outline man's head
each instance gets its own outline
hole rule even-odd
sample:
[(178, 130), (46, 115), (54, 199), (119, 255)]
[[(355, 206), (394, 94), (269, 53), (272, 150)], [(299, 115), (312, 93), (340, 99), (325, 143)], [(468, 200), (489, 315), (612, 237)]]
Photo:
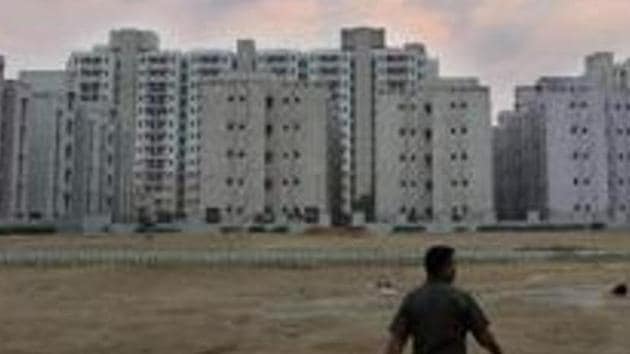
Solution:
[(455, 251), (452, 247), (446, 246), (433, 246), (426, 252), (424, 262), (425, 269), (427, 273), (427, 277), (432, 280), (442, 280), (451, 283), (455, 280), (456, 272), (454, 258)]

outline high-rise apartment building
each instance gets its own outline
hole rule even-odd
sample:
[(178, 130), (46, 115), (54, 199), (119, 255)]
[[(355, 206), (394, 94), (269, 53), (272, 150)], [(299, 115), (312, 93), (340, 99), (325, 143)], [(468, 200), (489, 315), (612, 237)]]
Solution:
[(496, 186), (497, 209), (501, 219), (551, 223), (603, 223), (626, 224), (630, 217), (630, 201), (628, 173), (630, 157), (630, 127), (627, 123), (630, 117), (629, 62), (616, 64), (611, 53), (597, 53), (587, 57), (584, 75), (573, 77), (544, 77), (534, 85), (517, 88), (515, 110), (503, 113), (495, 132), (496, 178), (499, 182)]
[(19, 81), (26, 84), (31, 94), (31, 102), (28, 117), (28, 128), (30, 132), (29, 147), (29, 158), (26, 162), (29, 171), (27, 211), (29, 220), (53, 221), (61, 216), (55, 206), (55, 200), (58, 195), (57, 173), (60, 165), (59, 158), (59, 139), (62, 119), (67, 98), (66, 87), (66, 75), (64, 71), (24, 71), (19, 73)]
[(130, 222), (137, 219), (137, 209), (134, 198), (134, 175), (136, 126), (137, 110), (139, 58), (141, 54), (159, 49), (159, 40), (156, 34), (150, 31), (144, 31), (133, 29), (123, 29), (110, 32), (109, 44), (94, 47), (91, 51), (72, 53), (67, 65), (70, 88), (76, 93), (78, 102), (97, 103), (112, 107), (116, 112), (117, 119), (114, 137), (115, 143), (115, 155), (114, 196), (113, 217), (116, 222)]
[[(130, 29), (111, 31), (108, 43), (83, 52), (73, 52), (68, 61), (65, 74), (56, 73), (56, 79), (46, 80), (43, 73), (30, 75), (36, 94), (34, 134), (54, 136), (54, 148), (38, 158), (40, 173), (29, 178), (34, 191), (31, 205), (52, 190), (54, 207), (39, 205), (32, 212), (43, 217), (72, 217), (76, 205), (99, 205), (77, 216), (83, 219), (97, 218), (122, 223), (148, 219), (163, 222), (196, 221), (208, 219), (208, 208), (216, 208), (209, 201), (208, 173), (229, 173), (208, 168), (215, 160), (203, 160), (225, 147), (217, 135), (230, 117), (217, 117), (225, 105), (208, 106), (224, 89), (231, 92), (244, 85), (277, 101), (296, 96), (300, 101), (289, 104), (290, 111), (281, 110), (282, 104), (267, 109), (262, 119), (296, 119), (301, 114), (311, 126), (301, 142), (288, 142), (264, 135), (259, 138), (274, 150), (277, 144), (291, 146), (301, 158), (290, 167), (266, 163), (262, 168), (263, 177), (281, 175), (280, 188), (271, 191), (263, 190), (266, 200), (262, 209), (272, 210), (275, 220), (299, 222), (299, 218), (316, 210), (319, 222), (341, 224), (385, 223), (389, 222), (479, 224), (490, 219), (493, 197), (486, 205), (479, 200), (488, 197), (487, 184), (493, 179), (484, 177), (483, 169), (492, 165), (486, 159), (491, 140), (482, 133), (489, 129), (488, 91), (474, 80), (439, 78), (438, 61), (430, 57), (422, 43), (411, 43), (398, 47), (388, 47), (383, 28), (352, 28), (341, 31), (341, 47), (309, 50), (271, 49), (256, 50), (254, 40), (239, 40), (236, 51), (207, 49), (187, 51), (160, 50), (158, 37), (153, 32)], [(405, 138), (390, 136), (394, 126), (404, 130), (410, 113), (397, 107), (427, 104), (432, 108), (418, 128), (431, 135), (417, 135), (419, 161), (386, 161), (388, 154)], [(391, 199), (396, 193), (384, 178), (387, 172), (381, 165), (394, 163), (392, 174), (401, 177), (404, 169), (412, 168), (420, 179), (408, 183), (426, 187), (423, 195), (401, 194), (398, 202)], [(440, 139), (439, 132), (457, 119), (475, 121), (456, 138)], [(325, 203), (311, 195), (290, 201), (285, 194), (284, 177), (288, 180), (301, 180), (291, 193), (310, 193), (317, 188)], [(459, 144), (458, 158), (466, 151), (459, 177), (451, 176), (457, 170), (450, 162), (441, 167), (442, 156), (450, 157), (452, 144)], [(439, 172), (467, 187), (456, 192), (437, 183)], [(104, 184), (89, 185), (84, 177), (96, 170), (105, 173)], [(43, 142), (31, 142), (31, 151), (45, 151)], [(321, 144), (327, 149), (310, 151), (308, 144)], [(86, 140), (76, 135), (78, 126), (85, 128)], [(387, 208), (390, 203), (398, 203), (395, 217)], [(446, 109), (453, 102), (466, 107), (458, 110)], [(44, 184), (47, 175), (53, 175), (57, 182)], [(309, 180), (310, 172), (324, 176), (317, 180)], [(259, 101), (244, 106), (258, 110)], [(309, 170), (310, 166), (323, 166), (321, 172)], [(90, 171), (76, 171), (81, 166), (89, 166)], [(92, 194), (83, 198), (74, 194), (88, 192)], [(403, 206), (411, 212), (399, 212)], [(38, 127), (51, 126), (46, 131)]]
[(259, 57), (252, 55), (252, 42), (241, 42), (239, 46), (236, 72), (207, 82), (201, 90), (201, 134), (204, 138), (201, 143), (201, 202), (206, 222), (223, 226), (272, 225), (286, 226), (300, 224), (329, 225), (330, 219), (328, 129), (331, 119), (329, 112), (329, 91), (327, 87), (273, 74), (251, 71)]
[(28, 211), (27, 207), (29, 174), (28, 168), (30, 132), (29, 127), (29, 113), (31, 101), (30, 91), (25, 83), (15, 80), (4, 80), (4, 59), (0, 56), (0, 219), (11, 223), (28, 219)]
[(491, 131), (489, 88), (480, 85), (475, 79), (431, 79), (411, 89), (394, 90), (378, 96), (376, 107), (375, 143), (376, 147), (375, 200), (375, 222), (385, 224), (396, 224), (402, 226), (419, 225), (436, 229), (455, 227), (473, 227), (494, 222), (492, 171)]

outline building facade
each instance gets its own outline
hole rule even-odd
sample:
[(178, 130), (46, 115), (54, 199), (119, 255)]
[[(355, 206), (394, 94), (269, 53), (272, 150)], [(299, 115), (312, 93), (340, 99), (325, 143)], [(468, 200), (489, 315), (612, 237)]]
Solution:
[(475, 79), (434, 79), (412, 89), (394, 90), (387, 94), (380, 94), (377, 101), (376, 130), (375, 218), (377, 223), (401, 225), (420, 225), (436, 229), (458, 227), (472, 227), (494, 223), (494, 213), (492, 163), (491, 136), (490, 105), (489, 88), (480, 85)]
[(57, 174), (59, 165), (59, 142), (62, 114), (66, 100), (66, 75), (64, 71), (24, 71), (19, 73), (19, 80), (27, 85), (31, 95), (31, 106), (29, 111), (28, 126), (31, 138), (28, 145), (29, 153), (29, 158), (26, 162), (29, 171), (27, 208), (30, 221), (53, 221), (60, 216), (55, 206), (55, 199), (58, 192)]
[[(233, 224), (242, 219), (251, 223), (273, 217), (274, 222), (327, 224), (404, 223), (419, 224), (432, 223), (479, 224), (488, 220), (494, 201), (486, 185), (493, 180), (482, 171), (493, 166), (486, 158), (490, 147), (488, 91), (474, 80), (440, 78), (437, 60), (430, 57), (422, 43), (409, 43), (399, 47), (388, 47), (384, 28), (351, 28), (342, 30), (340, 47), (308, 50), (276, 49), (257, 50), (253, 40), (239, 40), (236, 51), (207, 49), (184, 51), (160, 49), (156, 33), (133, 29), (112, 30), (107, 44), (71, 54), (64, 73), (56, 73), (56, 78), (44, 79), (45, 73), (25, 73), (25, 80), (34, 82), (33, 131), (40, 139), (26, 143), (38, 158), (31, 160), (38, 173), (27, 178), (34, 191), (30, 198), (33, 214), (43, 218), (108, 219), (117, 224), (142, 221), (179, 222), (213, 219), (207, 209), (220, 209), (221, 220)], [(245, 159), (256, 172), (251, 181), (264, 181), (246, 194), (258, 203), (237, 214), (245, 201), (211, 200), (220, 189), (207, 183), (215, 178), (234, 178), (236, 187), (239, 181), (235, 171), (220, 164), (213, 154), (231, 144), (236, 135), (219, 136), (230, 117), (218, 117), (226, 111), (249, 108), (250, 119), (263, 119), (264, 129), (253, 128), (251, 139), (266, 148)], [(268, 125), (285, 120), (288, 126), (300, 125), (290, 141), (267, 135)], [(248, 87), (244, 107), (232, 107), (240, 102), (223, 102), (220, 89), (235, 93), (238, 87)], [(398, 107), (430, 104), (429, 112), (417, 109), (423, 120), (413, 123), (408, 112)], [(401, 180), (424, 187), (422, 193), (401, 193)], [(455, 137), (441, 132), (468, 121), (475, 121)], [(402, 138), (399, 131), (411, 128), (419, 134)], [(264, 153), (282, 156), (277, 163), (268, 162)], [(383, 168), (391, 169), (397, 178), (387, 181)], [(281, 163), (287, 153), (297, 161)], [(460, 168), (448, 158), (456, 153)], [(412, 161), (399, 160), (402, 155), (415, 157)], [(443, 185), (466, 185), (457, 190)], [(288, 96), (287, 110), (280, 109)], [(397, 159), (386, 159), (393, 150)], [(88, 184), (86, 175), (98, 181)], [(267, 108), (268, 97), (276, 104)], [(52, 193), (53, 199), (39, 197)], [(49, 150), (43, 140), (51, 141)], [(454, 101), (459, 109), (450, 109)]]
[(627, 176), (630, 129), (627, 124), (630, 105), (627, 74), (630, 69), (630, 62), (616, 64), (612, 53), (596, 53), (587, 57), (584, 74), (576, 77), (549, 77), (540, 79), (535, 85), (518, 88), (516, 94), (516, 106), (514, 111), (503, 113), (495, 134), (496, 180), (513, 167), (514, 181), (497, 185), (497, 207), (503, 220), (527, 220), (532, 222), (584, 224), (593, 223), (626, 224), (628, 220), (628, 206), (630, 196), (627, 192), (628, 180)]
[(4, 60), (0, 56), (0, 220), (7, 222), (20, 222), (28, 219), (28, 190), (29, 174), (27, 162), (29, 158), (29, 144), (31, 137), (31, 133), (29, 129), (29, 116), (31, 100), (30, 91), (25, 83), (15, 80), (5, 80), (4, 75)]
[(202, 92), (202, 111), (204, 118), (202, 122), (201, 177), (201, 202), (204, 209), (206, 222), (225, 226), (276, 225), (288, 226), (298, 224), (329, 225), (328, 169), (327, 154), (328, 94), (327, 89), (293, 81), (283, 81), (269, 75), (252, 73), (241, 73), (210, 82)]

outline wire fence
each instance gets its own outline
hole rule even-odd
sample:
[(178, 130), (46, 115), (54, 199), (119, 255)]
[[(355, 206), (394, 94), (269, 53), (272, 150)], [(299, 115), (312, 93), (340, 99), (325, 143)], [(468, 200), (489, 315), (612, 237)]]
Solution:
[[(184, 266), (229, 267), (298, 268), (345, 266), (420, 266), (424, 256), (424, 249), (406, 250), (359, 249), (279, 249), (251, 250), (244, 249), (194, 250), (78, 249), (0, 249), (0, 266), (38, 266), (43, 267), (68, 266), (72, 267), (105, 265), (118, 266)], [(565, 251), (526, 251), (460, 250), (457, 257), (459, 263), (510, 263), (543, 261), (570, 262), (630, 262), (630, 251), (595, 251), (591, 250)]]

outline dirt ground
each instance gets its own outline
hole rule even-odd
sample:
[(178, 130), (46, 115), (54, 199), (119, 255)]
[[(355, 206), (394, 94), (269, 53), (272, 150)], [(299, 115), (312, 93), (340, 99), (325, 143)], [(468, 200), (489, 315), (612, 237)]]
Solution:
[(296, 235), (242, 234), (215, 235), (211, 234), (157, 234), (149, 236), (145, 235), (90, 235), (6, 236), (0, 237), (0, 249), (5, 248), (103, 248), (154, 249), (210, 249), (233, 248), (242, 249), (341, 248), (366, 248), (405, 249), (445, 243), (459, 248), (474, 249), (568, 249), (630, 250), (630, 231), (560, 232), (480, 233), (436, 234), (408, 234), (382, 235), (358, 232), (334, 231)]
[[(104, 353), (191, 353), (195, 354), (282, 353), (316, 354), (377, 353), (382, 345), (388, 324), (403, 294), (423, 281), (421, 268), (348, 267), (305, 269), (210, 269), (198, 267), (170, 267), (140, 268), (111, 266), (74, 268), (0, 268), (0, 353), (61, 353), (65, 354)], [(615, 299), (607, 294), (616, 282), (630, 282), (630, 263), (564, 263), (460, 264), (458, 285), (472, 292), (486, 310), (507, 353), (585, 353), (627, 354), (630, 346), (630, 299)], [(618, 232), (597, 233), (478, 234), (389, 236), (361, 235), (252, 236), (164, 235), (150, 239), (140, 236), (90, 236), (0, 237), (0, 248), (143, 248), (160, 249), (246, 248), (378, 248), (395, 249), (445, 243), (464, 249), (585, 249), (630, 250), (630, 234)], [(390, 279), (398, 290), (395, 295), (381, 294), (375, 284), (382, 278)], [(472, 342), (471, 353), (483, 353)]]
[[(113, 268), (49, 269), (0, 268), (0, 353), (195, 353), (199, 354), (244, 353), (376, 353), (382, 343), (387, 325), (402, 294), (420, 282), (422, 277), (419, 269), (407, 268), (367, 268), (273, 270), (255, 269), (219, 270), (180, 268), (133, 269)], [(630, 326), (630, 299), (612, 299), (606, 292), (616, 282), (629, 279), (630, 264), (539, 264), (522, 265), (461, 265), (459, 285), (473, 292), (492, 319), (494, 328), (508, 353), (627, 353), (630, 343), (627, 330)], [(391, 279), (399, 290), (398, 295), (386, 296), (376, 291), (375, 284), (381, 276)], [(471, 353), (482, 353), (474, 345)]]

